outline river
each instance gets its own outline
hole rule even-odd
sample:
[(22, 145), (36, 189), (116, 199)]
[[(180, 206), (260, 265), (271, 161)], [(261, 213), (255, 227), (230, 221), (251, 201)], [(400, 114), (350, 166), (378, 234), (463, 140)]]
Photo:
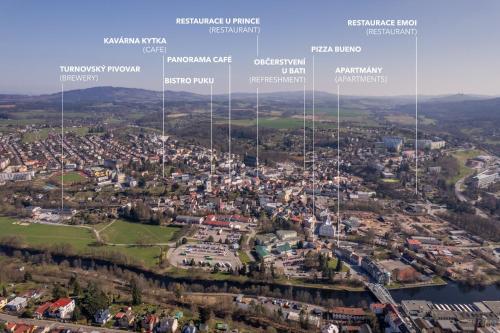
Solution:
[[(288, 294), (290, 299), (302, 300), (299, 294), (308, 293), (311, 298), (320, 299), (324, 302), (329, 299), (340, 300), (340, 304), (347, 306), (365, 306), (377, 300), (369, 291), (345, 291), (322, 289), (300, 286), (286, 286), (267, 281), (249, 281), (245, 282), (209, 280), (193, 278), (178, 278), (166, 276), (133, 266), (124, 264), (116, 264), (104, 259), (92, 259), (76, 255), (54, 254), (51, 257), (53, 261), (59, 264), (63, 261), (73, 262), (78, 259), (82, 268), (87, 269), (91, 267), (106, 267), (110, 268), (114, 266), (140, 274), (149, 279), (167, 284), (176, 282), (188, 285), (196, 284), (209, 291), (211, 287), (219, 288), (210, 292), (228, 292), (230, 287), (237, 287), (239, 292), (250, 295), (278, 294), (274, 297), (283, 297)], [(390, 292), (396, 302), (403, 300), (425, 300), (442, 303), (470, 303), (478, 301), (495, 300), (500, 302), (500, 286), (470, 287), (449, 281), (447, 285), (394, 290)], [(0, 245), (0, 252), (12, 256), (16, 249), (6, 245)], [(42, 250), (23, 248), (23, 252), (32, 256), (42, 254)]]
[(405, 289), (391, 290), (390, 292), (396, 302), (400, 302), (402, 300), (426, 300), (438, 303), (452, 303), (467, 304), (478, 301), (500, 301), (500, 286), (493, 285), (482, 287), (473, 286), (475, 287), (468, 286), (454, 282), (448, 282), (448, 285), (422, 287)]

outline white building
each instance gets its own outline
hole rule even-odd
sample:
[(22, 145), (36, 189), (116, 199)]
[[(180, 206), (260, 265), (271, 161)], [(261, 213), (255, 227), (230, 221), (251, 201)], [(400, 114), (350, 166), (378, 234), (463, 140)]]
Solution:
[(178, 320), (175, 318), (168, 317), (160, 320), (160, 322), (156, 330), (156, 332), (161, 333), (172, 333), (176, 331), (178, 327)]
[(5, 307), (6, 310), (14, 312), (18, 312), (23, 309), (28, 305), (28, 299), (23, 297), (16, 297), (8, 303), (7, 304)]
[(339, 333), (339, 327), (331, 323), (326, 325), (321, 328), (321, 333)]
[(487, 170), (475, 176), (474, 179), (475, 186), (479, 188), (485, 188), (499, 180), (499, 176), (498, 171), (494, 170)]
[(297, 238), (297, 232), (292, 230), (277, 230), (276, 233), (277, 237), (281, 240), (283, 241), (292, 239)]
[(332, 222), (329, 216), (328, 216), (326, 220), (319, 228), (318, 232), (319, 236), (329, 238), (335, 238), (336, 232), (335, 226), (333, 226)]

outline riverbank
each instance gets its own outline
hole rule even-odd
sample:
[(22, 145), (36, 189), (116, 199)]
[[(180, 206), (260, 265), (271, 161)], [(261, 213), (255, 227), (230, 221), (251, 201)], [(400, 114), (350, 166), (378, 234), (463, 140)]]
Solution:
[(393, 290), (408, 289), (426, 287), (438, 286), (447, 285), (448, 282), (442, 278), (437, 276), (432, 279), (432, 282), (412, 283), (404, 284), (400, 284), (396, 283), (388, 285), (386, 288), (391, 291)]
[[(205, 279), (194, 276), (177, 277), (153, 272), (146, 269), (124, 264), (117, 264), (108, 260), (92, 258), (84, 258), (76, 256), (61, 254), (50, 254), (51, 260), (57, 264), (66, 263), (75, 264), (84, 269), (92, 269), (99, 267), (110, 269), (118, 268), (130, 271), (151, 280), (167, 286), (173, 283), (180, 283), (188, 288), (217, 292), (230, 292), (252, 295), (279, 297), (300, 301), (316, 299), (325, 303), (332, 299), (345, 306), (357, 306), (364, 305), (377, 301), (371, 293), (363, 289), (349, 290), (332, 286), (328, 288), (317, 285), (298, 285), (266, 281), (254, 281), (249, 279), (238, 281), (223, 279)], [(476, 301), (493, 300), (500, 300), (500, 286), (491, 286), (475, 288), (448, 280), (447, 284), (430, 286), (393, 289), (389, 292), (398, 303), (402, 300), (414, 299), (427, 300), (439, 303), (447, 302), (452, 303), (471, 303)], [(40, 250), (23, 248), (14, 248), (4, 245), (0, 245), (0, 252), (10, 257), (26, 254), (25, 258), (47, 257), (47, 253)]]
[(24, 260), (49, 260), (53, 263), (58, 264), (64, 263), (76, 267), (88, 270), (96, 268), (117, 269), (126, 270), (162, 285), (181, 284), (185, 286), (187, 291), (191, 288), (215, 292), (231, 292), (249, 295), (266, 296), (278, 298), (285, 298), (296, 301), (311, 302), (316, 299), (318, 306), (333, 300), (340, 301), (340, 304), (347, 306), (356, 306), (365, 305), (377, 301), (370, 292), (365, 290), (351, 291), (341, 288), (337, 290), (333, 288), (326, 288), (322, 285), (316, 284), (286, 284), (274, 281), (256, 280), (245, 277), (239, 280), (233, 279), (231, 275), (221, 276), (215, 278), (195, 272), (184, 272), (179, 275), (155, 272), (146, 268), (118, 262), (114, 262), (109, 259), (88, 257), (76, 254), (58, 253), (25, 247), (17, 247), (4, 244), (0, 246), (0, 253), (10, 257), (26, 258)]

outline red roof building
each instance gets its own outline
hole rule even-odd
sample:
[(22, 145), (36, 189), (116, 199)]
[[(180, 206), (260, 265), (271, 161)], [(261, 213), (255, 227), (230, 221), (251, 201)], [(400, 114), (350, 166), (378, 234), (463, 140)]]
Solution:
[(45, 316), (45, 315), (50, 307), (51, 307), (53, 303), (49, 302), (47, 302), (43, 304), (37, 307), (37, 308), (34, 312), (34, 316), (39, 319), (40, 319)]

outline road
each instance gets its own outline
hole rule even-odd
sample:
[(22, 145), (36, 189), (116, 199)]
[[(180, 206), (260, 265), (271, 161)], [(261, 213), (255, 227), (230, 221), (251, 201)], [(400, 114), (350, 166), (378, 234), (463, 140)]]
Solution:
[[(474, 202), (462, 194), (461, 189), (463, 186), (464, 181), (466, 177), (464, 177), (460, 179), (455, 183), (455, 194), (458, 200), (462, 202), (467, 202), (473, 206), (474, 206)], [(488, 214), (476, 207), (474, 207), (475, 209), (475, 214), (481, 217), (485, 218), (489, 218)]]
[(11, 322), (31, 324), (33, 325), (53, 328), (56, 327), (62, 327), (73, 330), (81, 330), (84, 332), (106, 332), (123, 333), (123, 330), (111, 329), (101, 327), (81, 325), (80, 324), (66, 323), (58, 322), (54, 321), (33, 319), (19, 318), (16, 316), (0, 313), (0, 320)]
[(462, 202), (466, 202), (468, 201), (466, 197), (462, 194), (461, 189), (463, 185), (464, 181), (466, 177), (464, 177), (460, 179), (455, 183), (455, 194), (458, 200)]

